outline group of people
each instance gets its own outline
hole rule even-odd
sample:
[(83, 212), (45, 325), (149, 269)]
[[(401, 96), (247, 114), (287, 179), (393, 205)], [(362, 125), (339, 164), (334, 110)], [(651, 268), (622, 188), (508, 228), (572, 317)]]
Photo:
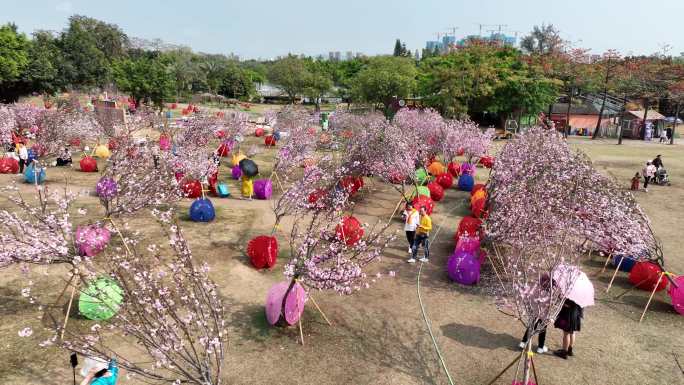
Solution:
[(635, 191), (639, 190), (641, 178), (643, 174), (643, 188), (645, 192), (648, 192), (648, 184), (657, 182), (658, 174), (664, 172), (664, 168), (662, 159), (660, 153), (656, 158), (651, 161), (647, 161), (645, 166), (642, 171), (642, 175), (638, 171), (634, 176), (631, 181), (631, 185), (630, 189)]
[(429, 261), (429, 236), (432, 229), (432, 221), (423, 205), (418, 211), (411, 202), (408, 202), (402, 215), (405, 223), (404, 228), (409, 246), (408, 250), (410, 257), (407, 262), (415, 264), (419, 248), (422, 244), (424, 251), (424, 256), (418, 260), (424, 263)]

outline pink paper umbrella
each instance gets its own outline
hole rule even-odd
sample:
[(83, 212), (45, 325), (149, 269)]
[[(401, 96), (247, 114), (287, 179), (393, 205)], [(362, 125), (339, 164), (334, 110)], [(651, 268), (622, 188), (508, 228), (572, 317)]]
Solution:
[[(282, 312), (282, 304), (283, 298), (290, 284), (289, 280), (275, 284), (271, 287), (267, 296), (265, 310), (267, 319), (270, 325), (275, 325), (281, 320)], [(305, 290), (299, 283), (295, 283), (290, 292), (285, 303), (285, 310), (284, 319), (287, 324), (292, 325), (296, 324), (299, 320), (303, 312), (305, 303), (307, 299), (307, 294)]]
[(674, 284), (669, 287), (668, 293), (671, 298), (672, 304), (674, 308), (679, 314), (684, 315), (684, 276), (679, 276), (674, 279)]
[(567, 294), (567, 298), (573, 301), (578, 305), (583, 308), (594, 305), (594, 286), (584, 272), (580, 271), (577, 267), (565, 265), (558, 265), (553, 274), (553, 278), (557, 285)]

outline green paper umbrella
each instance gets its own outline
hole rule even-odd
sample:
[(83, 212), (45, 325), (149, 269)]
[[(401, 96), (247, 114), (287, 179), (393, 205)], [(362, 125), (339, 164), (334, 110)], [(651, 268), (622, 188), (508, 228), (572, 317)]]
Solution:
[(421, 167), (415, 171), (415, 178), (418, 183), (422, 185), (426, 183), (428, 179), (428, 175), (425, 169)]
[(79, 312), (88, 319), (95, 320), (107, 320), (114, 316), (118, 310), (123, 300), (123, 291), (119, 285), (113, 280), (107, 277), (103, 277), (97, 279), (89, 284), (87, 288), (81, 292), (79, 299)]

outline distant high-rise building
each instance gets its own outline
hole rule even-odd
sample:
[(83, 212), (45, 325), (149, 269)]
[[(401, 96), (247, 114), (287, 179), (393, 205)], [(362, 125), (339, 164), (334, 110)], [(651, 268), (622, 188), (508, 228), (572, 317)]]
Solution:
[(443, 48), (447, 48), (451, 46), (455, 45), (456, 41), (456, 37), (452, 35), (446, 35), (442, 37), (442, 46)]
[(353, 59), (354, 57), (354, 53), (351, 51), (347, 51), (345, 57), (346, 55), (345, 59), (348, 60), (348, 61)]
[(415, 52), (414, 56), (416, 61), (419, 61), (420, 59), (420, 54), (418, 49), (416, 49)]
[(427, 41), (426, 44), (426, 49), (430, 51), (434, 51), (436, 49), (441, 51), (443, 48), (442, 42), (440, 41)]
[(335, 52), (331, 51), (330, 50), (328, 54), (328, 58), (330, 61), (334, 61), (335, 59)]

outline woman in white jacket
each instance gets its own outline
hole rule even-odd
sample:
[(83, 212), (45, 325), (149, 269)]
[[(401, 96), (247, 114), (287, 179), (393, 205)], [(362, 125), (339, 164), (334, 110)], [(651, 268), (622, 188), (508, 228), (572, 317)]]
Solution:
[(420, 215), (411, 202), (406, 204), (406, 208), (402, 214), (404, 219), (405, 223), (404, 229), (406, 233), (406, 237), (409, 244), (408, 251), (412, 254), (412, 249), (415, 237), (416, 230), (419, 224), (420, 219)]

